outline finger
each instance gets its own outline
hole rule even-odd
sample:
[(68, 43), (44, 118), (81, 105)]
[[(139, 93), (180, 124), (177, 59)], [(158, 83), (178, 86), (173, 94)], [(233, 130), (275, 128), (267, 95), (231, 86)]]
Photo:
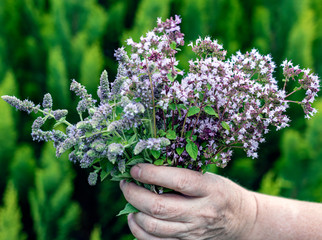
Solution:
[(175, 221), (182, 221), (184, 222), (189, 220), (189, 216), (188, 213), (190, 209), (194, 209), (195, 205), (194, 201), (183, 196), (175, 194), (165, 194), (159, 195), (152, 192), (144, 188), (139, 186), (132, 182), (127, 182), (123, 181), (119, 184), (126, 200), (139, 210), (147, 214), (156, 218)]
[(168, 237), (182, 239), (186, 237), (189, 233), (188, 223), (176, 222), (161, 220), (150, 216), (141, 212), (140, 212), (133, 215), (133, 218), (136, 224), (141, 227), (144, 231), (154, 236), (160, 237), (163, 238), (170, 238)]
[(152, 184), (169, 188), (184, 194), (190, 196), (200, 197), (208, 195), (207, 185), (208, 176), (203, 174), (199, 172), (186, 169), (172, 167), (162, 166), (158, 166), (151, 164), (139, 164), (132, 167), (131, 172), (132, 177), (141, 182), (149, 184)]
[(154, 236), (150, 234), (145, 231), (135, 222), (133, 218), (133, 214), (129, 214), (128, 217), (128, 224), (131, 231), (134, 236), (139, 240), (175, 240), (179, 240), (176, 238), (162, 238)]

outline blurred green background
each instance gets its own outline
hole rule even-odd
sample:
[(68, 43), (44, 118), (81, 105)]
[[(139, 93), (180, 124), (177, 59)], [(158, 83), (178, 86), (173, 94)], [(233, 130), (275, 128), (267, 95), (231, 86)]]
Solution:
[[(182, 27), (187, 43), (199, 37), (210, 36), (219, 40), (228, 51), (228, 56), (238, 50), (245, 51), (255, 47), (263, 54), (271, 53), (278, 66), (285, 58), (292, 59), (295, 65), (311, 68), (322, 77), (322, 0), (164, 0), (160, 1), (150, 0), (0, 0), (0, 95), (15, 95), (22, 99), (29, 98), (38, 104), (46, 92), (50, 92), (54, 99), (54, 108), (66, 108), (72, 111), (75, 107), (75, 98), (69, 91), (70, 80), (74, 78), (86, 85), (91, 93), (95, 94), (101, 72), (105, 69), (109, 72), (110, 80), (115, 76), (117, 68), (113, 55), (116, 48), (124, 44), (124, 40), (131, 36), (135, 40), (155, 26), (157, 17), (165, 18), (178, 14), (183, 18)], [(70, 163), (66, 154), (57, 160), (52, 144), (35, 143), (31, 141), (30, 130), (35, 115), (30, 116), (16, 111), (2, 100), (0, 102), (0, 239), (13, 240), (28, 239), (43, 240), (88, 239), (93, 240), (106, 239), (132, 239), (126, 223), (126, 217), (114, 217), (125, 203), (117, 183), (106, 181), (91, 188), (87, 182), (88, 172)], [(247, 159), (242, 152), (237, 152), (229, 165), (224, 169), (213, 169), (218, 173), (228, 177), (249, 189), (270, 194), (312, 201), (322, 202), (322, 99), (315, 105), (320, 111), (313, 119), (305, 120), (300, 108), (292, 108), (287, 112), (292, 118), (291, 128), (277, 132), (273, 129), (267, 137), (266, 143), (262, 144), (258, 160)], [(188, 46), (178, 56), (182, 67), (187, 67), (187, 60), (193, 57)], [(280, 78), (280, 70), (276, 70), (276, 76)]]

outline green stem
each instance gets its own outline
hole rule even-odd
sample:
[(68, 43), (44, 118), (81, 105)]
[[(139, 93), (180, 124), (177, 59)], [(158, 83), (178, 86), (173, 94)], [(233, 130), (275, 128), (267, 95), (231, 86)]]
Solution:
[(302, 86), (299, 87), (299, 88), (286, 95), (284, 99), (288, 98), (289, 96), (298, 91), (302, 89)]
[[(41, 112), (46, 116), (51, 116), (49, 117), (55, 118), (54, 115), (49, 112), (49, 113), (44, 111), (40, 109), (37, 110), (40, 112)], [(72, 126), (72, 124), (65, 120), (60, 123), (63, 123), (69, 126)]]
[(187, 117), (188, 113), (189, 110), (192, 104), (192, 103), (191, 101), (185, 117), (181, 132), (181, 139), (183, 137), (184, 129)]
[(150, 115), (149, 110), (147, 111), (148, 113), (148, 118), (150, 119), (142, 119), (142, 121), (148, 121), (151, 129), (151, 137), (153, 137), (153, 130), (154, 132), (153, 128)]
[(126, 141), (126, 138), (124, 138), (115, 130), (113, 133), (125, 141)]
[(138, 137), (137, 131), (135, 127), (133, 127), (133, 130), (135, 134), (136, 138), (136, 140), (139, 140)]
[(192, 130), (191, 137), (191, 139), (193, 134), (199, 119), (202, 109), (203, 108), (201, 108), (197, 116), (197, 118)]
[(151, 91), (152, 100), (153, 110), (153, 130), (154, 136), (156, 139), (156, 117), (155, 106), (154, 93), (152, 79), (148, 64), (147, 59), (145, 59), (146, 61), (146, 65), (149, 78)]

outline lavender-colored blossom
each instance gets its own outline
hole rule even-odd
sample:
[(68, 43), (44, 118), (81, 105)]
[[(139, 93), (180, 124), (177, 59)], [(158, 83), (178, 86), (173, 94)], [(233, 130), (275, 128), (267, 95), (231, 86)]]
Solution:
[(124, 173), (126, 170), (126, 164), (125, 159), (120, 159), (118, 162), (118, 170), (122, 173)]
[(47, 93), (46, 95), (45, 93), (42, 104), (43, 108), (47, 108), (51, 109), (53, 104), (53, 102), (52, 97), (50, 93)]
[(163, 148), (167, 146), (171, 143), (169, 139), (164, 137), (160, 137), (162, 138), (150, 138), (146, 140), (140, 140), (136, 145), (133, 151), (134, 154), (136, 155), (140, 153), (145, 149), (157, 150), (161, 150)]
[(107, 146), (104, 140), (102, 139), (98, 139), (96, 140), (89, 146), (97, 152), (100, 153), (104, 152), (107, 148)]
[(90, 157), (86, 154), (85, 153), (80, 161), (79, 161), (81, 169), (82, 168), (89, 168), (93, 162), (94, 160), (95, 159)]
[(74, 80), (72, 80), (72, 82), (70, 86), (70, 90), (76, 93), (77, 96), (81, 98), (81, 100), (78, 104), (77, 109), (78, 112), (84, 112), (89, 109), (93, 107), (96, 101), (97, 100), (92, 99), (92, 95), (88, 93), (85, 87), (76, 81)]
[(93, 115), (91, 120), (91, 124), (95, 127), (103, 128), (106, 127), (108, 118), (109, 118), (112, 111), (112, 107), (107, 103), (101, 103), (98, 108), (97, 108), (93, 111)]
[(36, 130), (40, 129), (43, 124), (45, 123), (45, 119), (41, 117), (37, 117), (35, 121), (33, 122), (32, 126), (32, 130)]
[(87, 120), (85, 121), (80, 121), (76, 124), (76, 128), (81, 130), (90, 131), (94, 129), (92, 124), (91, 121)]
[(115, 161), (116, 163), (117, 157), (122, 155), (124, 150), (124, 146), (121, 144), (113, 143), (109, 145), (108, 146), (107, 157), (109, 161), (113, 163), (114, 165)]
[(146, 141), (142, 140), (140, 140), (136, 145), (133, 151), (134, 154), (136, 155), (140, 153), (145, 149), (147, 145)]
[(97, 180), (98, 176), (99, 175), (95, 172), (91, 172), (88, 177), (88, 181), (89, 185), (93, 186), (96, 185)]
[(36, 106), (32, 101), (28, 100), (27, 99), (22, 101), (14, 96), (10, 96), (6, 95), (1, 97), (4, 100), (12, 106), (19, 110), (27, 112), (29, 115), (32, 111), (36, 111), (35, 112), (38, 110), (39, 106)]
[(34, 142), (35, 141), (39, 141), (37, 142), (44, 141), (52, 141), (53, 139), (53, 133), (50, 131), (44, 131), (40, 129), (32, 129), (31, 135)]
[(45, 119), (41, 117), (39, 117), (33, 122), (32, 126), (32, 130), (31, 134), (33, 141), (49, 141), (53, 140), (53, 133), (50, 131), (45, 131), (41, 130), (41, 128), (45, 122)]
[(99, 97), (101, 102), (107, 102), (109, 98), (110, 91), (108, 78), (108, 74), (106, 70), (105, 69), (101, 75), (100, 80), (100, 86), (98, 88), (97, 94)]
[(73, 147), (77, 144), (78, 141), (77, 138), (73, 137), (70, 137), (66, 139), (57, 146), (56, 151), (56, 156), (59, 157), (60, 157), (62, 153), (63, 153), (67, 150)]
[(68, 111), (64, 109), (57, 109), (59, 110), (52, 111), (53, 117), (54, 115), (55, 120), (57, 120), (57, 121), (64, 117), (66, 117), (68, 113)]

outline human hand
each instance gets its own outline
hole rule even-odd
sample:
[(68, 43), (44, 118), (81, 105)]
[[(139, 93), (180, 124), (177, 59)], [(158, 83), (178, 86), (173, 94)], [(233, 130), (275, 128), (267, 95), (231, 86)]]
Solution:
[(248, 239), (245, 235), (251, 231), (256, 217), (256, 202), (252, 193), (223, 177), (213, 174), (208, 173), (204, 174), (198, 172), (185, 169), (147, 164), (141, 164), (134, 166), (131, 170), (131, 174), (133, 178), (142, 183), (152, 184), (172, 189), (179, 193), (156, 194), (131, 182), (121, 181), (120, 186), (127, 201), (137, 208), (141, 212), (128, 215), (128, 224), (134, 236), (141, 240), (155, 240), (164, 239), (197, 240), (212, 239), (217, 240)]

